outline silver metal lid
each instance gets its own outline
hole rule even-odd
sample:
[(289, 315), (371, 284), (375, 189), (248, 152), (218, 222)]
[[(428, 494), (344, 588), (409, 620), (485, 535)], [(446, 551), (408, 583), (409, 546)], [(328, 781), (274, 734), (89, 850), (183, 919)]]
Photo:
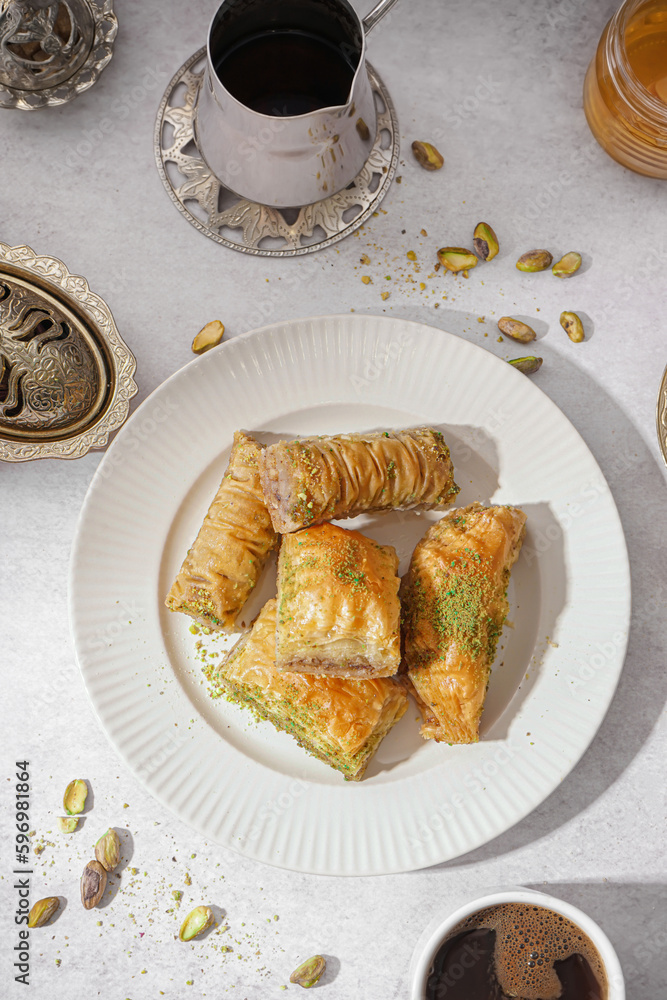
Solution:
[(118, 26), (111, 0), (0, 0), (0, 107), (30, 110), (63, 104), (94, 84), (111, 57)]

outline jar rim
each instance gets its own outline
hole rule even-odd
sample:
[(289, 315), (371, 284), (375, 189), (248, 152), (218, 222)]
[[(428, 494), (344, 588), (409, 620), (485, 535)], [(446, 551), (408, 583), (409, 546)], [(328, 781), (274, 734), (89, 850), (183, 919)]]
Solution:
[(653, 95), (637, 76), (628, 58), (625, 46), (625, 35), (628, 24), (642, 6), (646, 4), (647, 0), (626, 0), (611, 19), (607, 40), (610, 71), (620, 93), (635, 115), (648, 121), (659, 128), (667, 128), (667, 105), (657, 97)]

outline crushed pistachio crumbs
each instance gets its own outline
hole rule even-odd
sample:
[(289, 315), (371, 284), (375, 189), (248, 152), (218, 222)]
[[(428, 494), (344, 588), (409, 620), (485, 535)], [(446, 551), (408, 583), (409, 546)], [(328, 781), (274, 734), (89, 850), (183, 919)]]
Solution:
[[(502, 629), (502, 620), (489, 614), (487, 609), (493, 605), (497, 595), (495, 583), (482, 565), (491, 561), (466, 547), (462, 550), (469, 558), (460, 555), (451, 560), (448, 567), (444, 566), (430, 579), (426, 580), (417, 574), (410, 584), (412, 615), (427, 618), (439, 639), (440, 656), (444, 659), (448, 645), (453, 641), (464, 651), (476, 659), (484, 655), (490, 663), (494, 659), (497, 641)], [(465, 525), (465, 519), (457, 516), (452, 519), (454, 523)]]

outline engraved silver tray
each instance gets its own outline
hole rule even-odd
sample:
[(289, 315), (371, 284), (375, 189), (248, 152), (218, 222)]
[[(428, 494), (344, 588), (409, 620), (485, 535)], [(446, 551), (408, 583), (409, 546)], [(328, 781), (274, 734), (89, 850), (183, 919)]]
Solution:
[(40, 458), (79, 458), (91, 449), (105, 447), (110, 433), (119, 427), (128, 415), (130, 399), (138, 392), (133, 378), (137, 362), (119, 333), (108, 305), (90, 289), (85, 278), (70, 273), (63, 262), (51, 256), (38, 256), (27, 246), (11, 247), (0, 242), (0, 460), (17, 462)]
[(667, 466), (667, 366), (663, 374), (659, 391), (656, 409), (656, 423), (658, 439), (664, 462)]

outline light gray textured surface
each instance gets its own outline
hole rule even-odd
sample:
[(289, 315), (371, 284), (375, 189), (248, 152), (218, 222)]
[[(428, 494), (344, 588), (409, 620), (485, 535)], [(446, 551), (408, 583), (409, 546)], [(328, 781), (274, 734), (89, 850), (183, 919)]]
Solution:
[[(278, 996), (297, 962), (317, 950), (331, 957), (321, 995), (339, 1000), (406, 998), (411, 951), (423, 928), (459, 894), (509, 882), (543, 887), (585, 909), (603, 924), (621, 956), (633, 1000), (655, 1000), (665, 984), (665, 724), (665, 563), (662, 543), (666, 478), (654, 432), (654, 403), (666, 355), (664, 334), (665, 186), (617, 167), (592, 141), (581, 108), (582, 74), (615, 3), (603, 0), (549, 2), (403, 0), (370, 39), (370, 58), (391, 89), (402, 126), (401, 184), (394, 184), (380, 214), (338, 247), (309, 257), (280, 261), (238, 255), (203, 238), (179, 216), (163, 190), (151, 154), (153, 118), (163, 90), (176, 68), (202, 43), (215, 3), (117, 2), (120, 27), (114, 58), (97, 85), (69, 106), (33, 115), (2, 111), (2, 241), (60, 257), (106, 299), (138, 362), (139, 401), (190, 358), (190, 338), (209, 318), (222, 318), (230, 336), (274, 320), (351, 310), (407, 317), (449, 330), (508, 358), (526, 352), (496, 338), (495, 319), (506, 313), (534, 319), (545, 364), (536, 381), (573, 422), (595, 454), (616, 498), (627, 536), (633, 574), (634, 616), (626, 667), (611, 710), (586, 756), (557, 791), (525, 821), (472, 854), (428, 871), (374, 879), (317, 878), (263, 867), (201, 840), (145, 794), (100, 732), (78, 675), (66, 619), (68, 557), (79, 509), (99, 457), (0, 468), (4, 766), (8, 777), (2, 799), (3, 982), (9, 984), (15, 935), (11, 845), (12, 760), (30, 758), (32, 778), (31, 828), (51, 843), (35, 861), (31, 899), (57, 893), (69, 902), (53, 926), (31, 934), (33, 996), (44, 998), (228, 996), (242, 998)], [(126, 832), (121, 878), (100, 912), (84, 912), (78, 900), (78, 878), (92, 843), (110, 824)], [(435, 249), (444, 244), (465, 245), (480, 218), (492, 222), (502, 241), (501, 257), (461, 279), (427, 276)], [(191, 946), (175, 942), (172, 888), (184, 890), (182, 910), (209, 900), (223, 910), (230, 930)], [(586, 270), (569, 282), (517, 273), (513, 263), (524, 249), (582, 250)], [(89, 778), (95, 803), (80, 831), (66, 839), (55, 828), (63, 788), (77, 774)], [(408, 151), (414, 138), (437, 141), (447, 161), (441, 173), (424, 173)], [(583, 345), (572, 345), (558, 325), (559, 312), (570, 307), (583, 313), (590, 336)], [(411, 249), (424, 264), (416, 275), (404, 254)]]

